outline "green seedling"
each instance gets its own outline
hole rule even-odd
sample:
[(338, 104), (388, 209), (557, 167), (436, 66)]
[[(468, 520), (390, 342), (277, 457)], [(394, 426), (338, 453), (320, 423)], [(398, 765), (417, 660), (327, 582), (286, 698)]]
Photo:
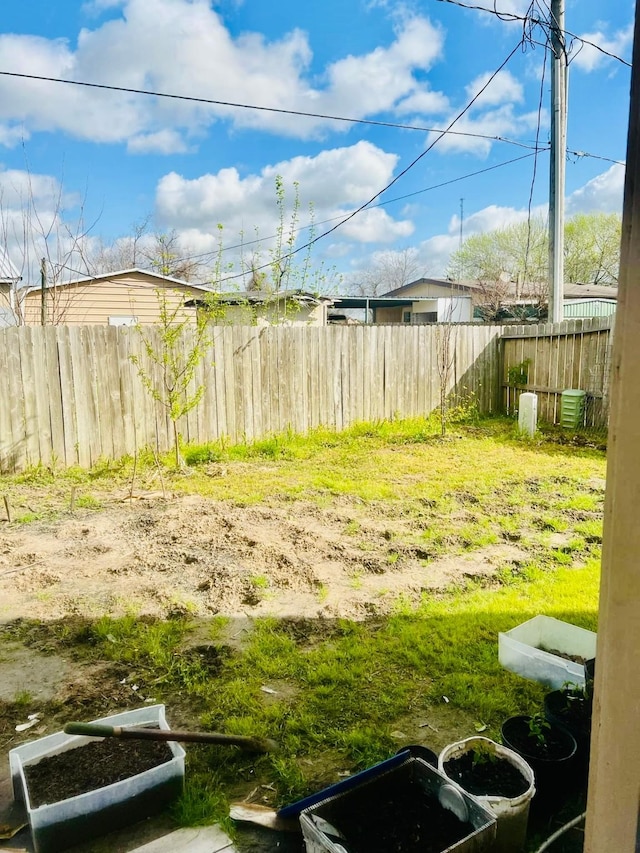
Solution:
[(540, 714), (535, 714), (530, 717), (528, 723), (529, 735), (541, 747), (545, 745), (547, 735), (551, 727), (548, 721)]

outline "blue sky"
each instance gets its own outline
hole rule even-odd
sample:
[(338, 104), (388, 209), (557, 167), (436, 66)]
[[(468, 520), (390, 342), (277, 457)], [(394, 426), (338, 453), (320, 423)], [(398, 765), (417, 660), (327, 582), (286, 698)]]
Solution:
[[(27, 0), (4, 7), (0, 37), (0, 69), (272, 107), (434, 128), (446, 127), (519, 42), (522, 25), (434, 0), (403, 4), (386, 0), (326, 0), (322, 3), (188, 0)], [(18, 267), (25, 251), (17, 237), (29, 194), (52, 241), (75, 231), (83, 198), (85, 222), (95, 224), (87, 240), (86, 254), (131, 232), (132, 223), (150, 215), (157, 231), (175, 230), (185, 255), (212, 252), (221, 222), (226, 246), (261, 235), (265, 252), (276, 226), (275, 175), (283, 175), (288, 202), (298, 181), (303, 225), (311, 202), (318, 221), (344, 216), (379, 192), (433, 141), (428, 133), (197, 104), (0, 76), (0, 179), (3, 231)], [(441, 274), (458, 239), (460, 198), (464, 198), (465, 235), (525, 218), (534, 161), (529, 159), (362, 213), (314, 246), (314, 256), (345, 275), (345, 288), (380, 256), (410, 248), (417, 274)], [(625, 154), (630, 68), (576, 41), (570, 66), (568, 148), (621, 161)], [(503, 137), (530, 145), (535, 139), (544, 48), (519, 50), (454, 129)], [(474, 137), (447, 135), (381, 198), (389, 201), (529, 153), (529, 149)], [(633, 6), (631, 0), (567, 0), (566, 28), (630, 61)], [(567, 212), (621, 210), (623, 167), (591, 157), (570, 157), (567, 167)], [(548, 153), (539, 155), (533, 209), (543, 211), (547, 198)], [(548, 140), (549, 74), (544, 80), (541, 141)], [(529, 5), (521, 0), (499, 0), (499, 10), (521, 12)], [(224, 256), (238, 264), (236, 252)]]

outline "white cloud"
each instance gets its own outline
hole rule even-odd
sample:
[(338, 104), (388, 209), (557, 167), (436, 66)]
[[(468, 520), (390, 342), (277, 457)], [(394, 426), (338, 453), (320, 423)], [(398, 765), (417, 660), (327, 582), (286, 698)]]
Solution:
[[(458, 216), (454, 214), (449, 223), (447, 233), (436, 235), (422, 242), (419, 247), (420, 256), (431, 271), (432, 275), (444, 275), (448, 266), (450, 255), (459, 248), (459, 238), (460, 220)], [(474, 234), (483, 233), (525, 221), (528, 215), (527, 210), (495, 205), (490, 205), (464, 218), (464, 236), (468, 237)], [(534, 216), (546, 214), (546, 207), (536, 207), (532, 212)]]
[(450, 107), (448, 98), (442, 93), (432, 91), (426, 88), (422, 88), (415, 91), (410, 95), (399, 102), (395, 108), (395, 112), (399, 115), (415, 114), (428, 115), (441, 113), (447, 111)]
[[(428, 88), (420, 78), (442, 53), (443, 32), (424, 17), (404, 15), (387, 43), (359, 56), (349, 55), (329, 64), (320, 75), (309, 76), (312, 51), (307, 35), (296, 28), (269, 42), (261, 33), (247, 32), (233, 36), (210, 0), (96, 0), (93, 10), (122, 7), (120, 12), (98, 25), (80, 30), (76, 46), (67, 41), (12, 34), (0, 35), (0, 66), (25, 73), (104, 83), (292, 110), (363, 117), (394, 109), (401, 101), (414, 97), (430, 108), (443, 104), (434, 93), (428, 106)], [(138, 151), (164, 131), (197, 133), (223, 117), (238, 127), (260, 128), (300, 138), (318, 136), (325, 128), (345, 129), (349, 126), (316, 119), (87, 89), (68, 85), (0, 78), (0, 121), (23, 122), (27, 130), (62, 131), (78, 138), (102, 142), (121, 142), (134, 139), (133, 148)], [(166, 140), (153, 150), (176, 151)]]
[(377, 243), (392, 242), (397, 239), (409, 236), (414, 232), (414, 224), (407, 220), (395, 221), (387, 212), (380, 208), (366, 209), (340, 228), (341, 236), (363, 243)]
[(578, 213), (605, 212), (622, 212), (622, 207), (625, 171), (625, 167), (621, 165), (612, 165), (607, 171), (590, 180), (582, 187), (572, 193), (566, 200), (566, 212), (568, 216)]
[[(535, 131), (538, 123), (538, 111), (519, 113), (516, 106), (524, 101), (524, 86), (508, 70), (499, 71), (493, 78), (491, 72), (480, 74), (465, 87), (465, 95), (468, 101), (477, 98), (463, 116), (456, 121), (452, 128), (452, 132), (439, 139), (436, 150), (442, 152), (467, 152), (486, 156), (492, 148), (492, 140), (480, 137), (501, 137), (505, 136), (521, 138), (524, 132)], [(446, 128), (462, 110), (451, 108), (448, 116), (440, 122)], [(548, 113), (544, 108), (540, 115), (541, 130), (544, 131), (548, 123)], [(431, 132), (428, 137), (429, 145), (439, 136), (438, 132)]]
[[(567, 196), (565, 204), (567, 218), (579, 213), (604, 212), (621, 212), (625, 166), (613, 165), (610, 169), (590, 180), (582, 187)], [(446, 271), (450, 255), (458, 249), (460, 220), (457, 215), (452, 217), (446, 233), (434, 236), (422, 242), (418, 248), (420, 257), (432, 275), (443, 275)], [(473, 234), (484, 233), (526, 221), (528, 214), (527, 209), (492, 205), (488, 205), (464, 219), (464, 235), (467, 237)], [(533, 216), (547, 217), (547, 205), (537, 205), (532, 210)]]
[(153, 133), (141, 134), (131, 137), (126, 144), (129, 152), (138, 154), (147, 153), (169, 154), (178, 153), (184, 153), (189, 151), (189, 147), (180, 134), (176, 131), (169, 129), (165, 129)]
[(22, 141), (29, 138), (29, 134), (25, 132), (21, 126), (0, 123), (0, 145), (9, 148), (13, 148)]
[[(524, 131), (529, 131), (529, 138), (533, 139), (538, 120), (538, 111), (518, 114), (512, 104), (509, 103), (477, 114), (466, 113), (451, 129), (456, 132), (494, 137), (522, 137)], [(491, 149), (492, 144), (491, 140), (470, 136), (460, 136), (455, 133), (448, 133), (437, 143), (436, 150), (442, 152), (471, 152), (485, 157)], [(548, 123), (548, 111), (541, 110), (541, 123), (542, 139)], [(439, 134), (431, 133), (427, 141), (432, 142)], [(448, 125), (451, 118), (442, 123)]]
[[(600, 46), (604, 50), (624, 58), (632, 45), (633, 35), (633, 26), (631, 22), (627, 27), (619, 30), (609, 37), (600, 30), (579, 34), (579, 37)], [(595, 47), (589, 44), (582, 45), (578, 42), (575, 46), (571, 64), (587, 72), (591, 72), (611, 59)]]
[(486, 86), (487, 88), (482, 92), (474, 103), (473, 109), (486, 106), (501, 105), (508, 103), (523, 102), (523, 86), (509, 71), (503, 70), (496, 74), (490, 82), (492, 72), (487, 72), (477, 77), (465, 88), (470, 101)]
[(96, 15), (105, 11), (123, 6), (126, 0), (88, 0), (88, 2), (84, 3), (82, 7), (83, 13)]
[[(239, 233), (247, 243), (261, 236), (264, 250), (274, 243), (269, 239), (277, 231), (279, 214), (275, 189), (276, 176), (281, 176), (285, 187), (285, 222), (289, 224), (295, 196), (295, 183), (299, 181), (300, 225), (305, 226), (309, 221), (308, 205), (312, 202), (315, 221), (332, 220), (316, 228), (318, 233), (334, 224), (370, 198), (391, 180), (398, 158), (365, 141), (352, 146), (326, 150), (314, 157), (298, 157), (267, 166), (260, 173), (243, 176), (233, 167), (190, 180), (172, 171), (159, 181), (156, 196), (156, 215), (161, 226), (178, 230), (184, 243), (205, 251), (213, 249), (217, 241), (218, 223), (224, 224), (224, 244), (237, 243)], [(341, 227), (335, 236), (360, 243), (389, 242), (412, 233), (414, 224), (408, 219), (396, 219), (379, 207), (361, 213)], [(309, 235), (304, 229), (297, 238), (300, 245)]]

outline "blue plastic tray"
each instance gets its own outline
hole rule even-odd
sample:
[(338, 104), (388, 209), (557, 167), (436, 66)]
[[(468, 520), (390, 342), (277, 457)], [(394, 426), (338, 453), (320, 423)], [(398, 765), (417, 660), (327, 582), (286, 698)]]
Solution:
[(303, 799), (283, 807), (278, 812), (278, 817), (289, 818), (299, 816), (302, 810), (318, 803), (327, 798), (351, 789), (370, 779), (403, 763), (411, 752), (407, 749), (400, 752), (390, 758), (351, 776)]

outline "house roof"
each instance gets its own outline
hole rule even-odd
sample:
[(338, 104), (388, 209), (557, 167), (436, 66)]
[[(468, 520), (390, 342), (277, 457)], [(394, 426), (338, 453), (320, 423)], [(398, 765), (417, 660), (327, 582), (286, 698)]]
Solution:
[[(446, 288), (471, 292), (483, 291), (483, 286), (479, 282), (467, 280), (458, 281), (430, 278), (421, 278), (383, 294), (378, 298), (389, 298), (400, 297), (409, 298), (409, 292), (419, 285), (426, 284)], [(617, 299), (617, 287), (609, 285), (570, 283), (564, 283), (564, 298), (568, 300), (583, 298), (592, 298)], [(530, 294), (539, 293), (540, 285), (524, 283), (519, 284), (516, 291), (516, 282), (509, 282), (509, 289), (514, 297), (525, 298)]]
[[(119, 270), (93, 276), (85, 276), (49, 285), (51, 287), (65, 287), (84, 284), (91, 284), (102, 281), (108, 281), (122, 277), (126, 275), (139, 274), (156, 279), (160, 283), (180, 286), (195, 290), (207, 291), (212, 288), (201, 284), (195, 284), (169, 276), (163, 275), (150, 270), (138, 268), (130, 268), (132, 269)], [(33, 287), (28, 290), (39, 290), (39, 287)]]
[(592, 298), (617, 300), (618, 290), (617, 286), (591, 284), (567, 283), (564, 287), (564, 295), (565, 299), (579, 299)]
[[(399, 298), (401, 297), (375, 296), (337, 296), (333, 298), (334, 307), (345, 309), (369, 309), (403, 307), (408, 307), (421, 302), (433, 302), (439, 299), (448, 297), (420, 297), (422, 296)], [(451, 297), (456, 300), (471, 299), (471, 295), (464, 295), (462, 294)]]
[(18, 281), (21, 279), (21, 275), (9, 257), (6, 248), (0, 246), (0, 283), (13, 283)]
[(480, 285), (477, 282), (468, 280), (458, 281), (443, 279), (424, 277), (419, 278), (400, 287), (381, 294), (379, 298), (392, 298), (396, 297), (400, 298), (405, 297), (408, 291), (419, 285), (426, 284), (450, 289), (454, 288), (472, 291), (480, 289)]
[[(256, 291), (238, 291), (223, 293), (213, 291), (209, 288), (201, 288), (208, 290), (217, 301), (230, 305), (252, 304), (256, 305), (288, 300), (308, 305), (317, 305), (323, 303), (331, 303), (335, 300), (331, 297), (323, 296), (299, 290), (286, 290), (274, 292)], [(185, 306), (190, 307), (194, 304), (204, 304), (200, 299), (186, 301)]]

